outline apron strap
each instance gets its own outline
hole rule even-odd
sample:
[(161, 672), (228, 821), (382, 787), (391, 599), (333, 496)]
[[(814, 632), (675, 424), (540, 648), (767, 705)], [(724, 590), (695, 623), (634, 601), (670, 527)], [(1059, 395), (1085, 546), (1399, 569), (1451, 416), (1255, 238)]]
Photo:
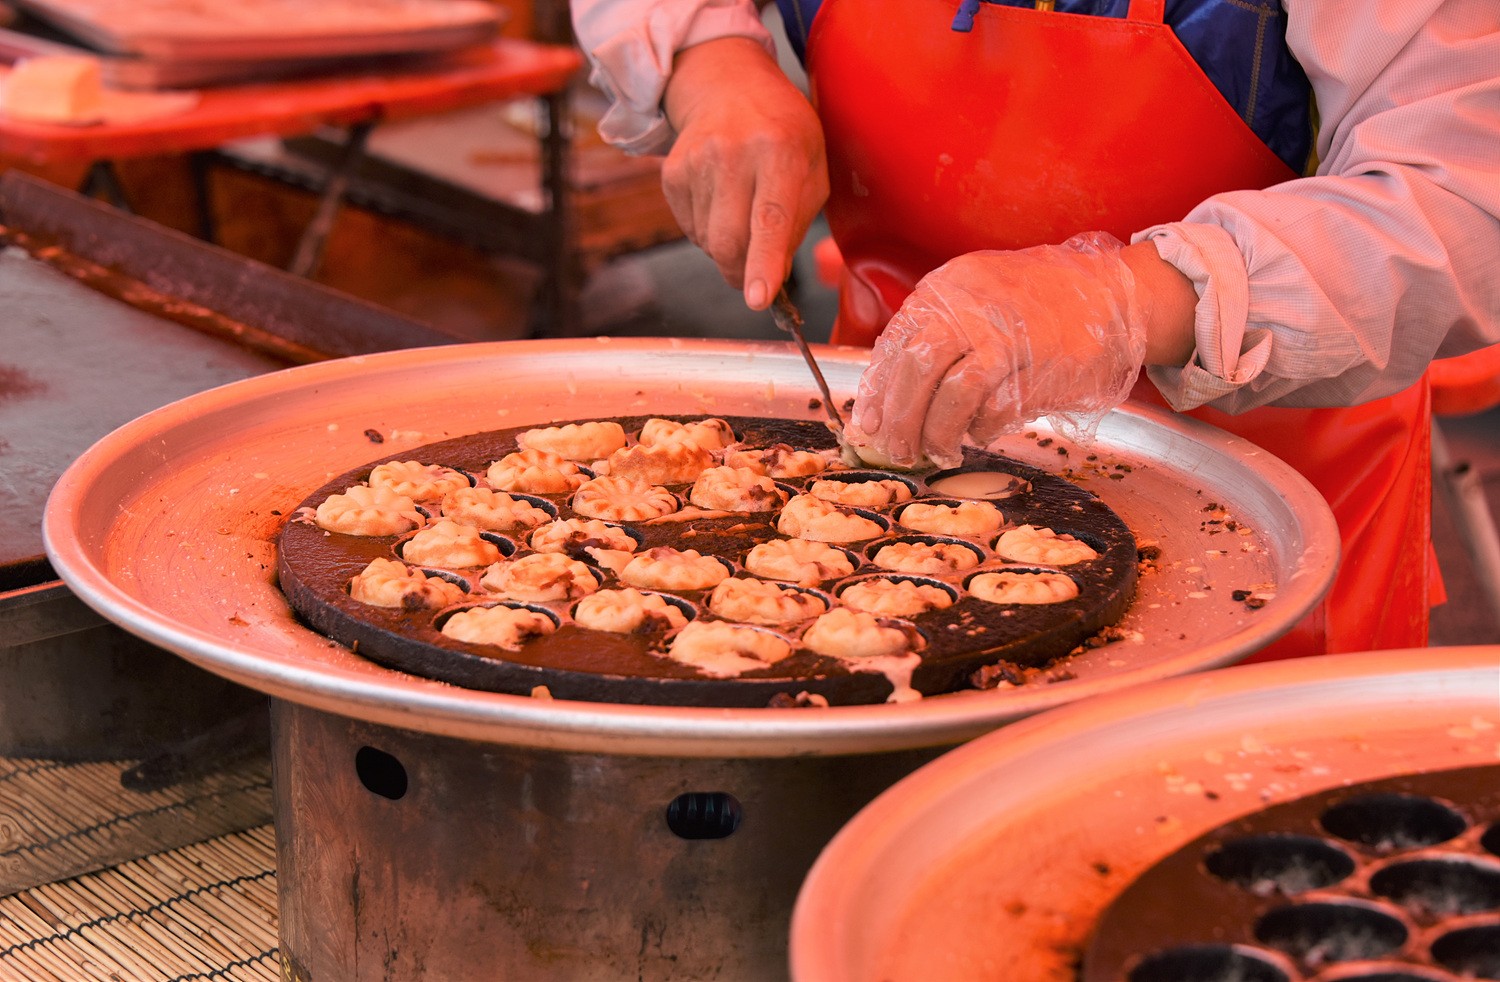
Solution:
[(1154, 23), (1164, 23), (1165, 0), (1130, 0), (1126, 19), (1134, 21), (1146, 21)]

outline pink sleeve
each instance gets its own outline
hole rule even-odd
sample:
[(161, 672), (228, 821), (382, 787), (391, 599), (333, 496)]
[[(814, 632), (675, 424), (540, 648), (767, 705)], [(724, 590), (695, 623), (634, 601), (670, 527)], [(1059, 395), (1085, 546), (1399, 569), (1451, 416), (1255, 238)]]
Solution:
[(1500, 340), (1500, 134), (1500, 5), (1486, 0), (1287, 0), (1289, 45), (1311, 79), (1321, 120), (1318, 173), (1261, 191), (1238, 191), (1211, 197), (1179, 222), (1144, 230), (1134, 240), (1152, 239), (1159, 253), (1193, 280), (1198, 290), (1195, 358), (1183, 369), (1152, 368), (1151, 379), (1180, 410), (1207, 403), (1233, 413), (1270, 403), (1295, 406), (1355, 404), (1395, 393), (1419, 379), (1431, 358), (1460, 354)]
[(759, 41), (773, 57), (776, 48), (753, 0), (572, 0), (571, 7), (575, 33), (592, 66), (590, 81), (610, 99), (610, 107), (598, 126), (603, 139), (635, 154), (666, 152), (675, 136), (661, 108), (662, 99), (676, 52), (696, 44), (724, 37), (746, 37)]

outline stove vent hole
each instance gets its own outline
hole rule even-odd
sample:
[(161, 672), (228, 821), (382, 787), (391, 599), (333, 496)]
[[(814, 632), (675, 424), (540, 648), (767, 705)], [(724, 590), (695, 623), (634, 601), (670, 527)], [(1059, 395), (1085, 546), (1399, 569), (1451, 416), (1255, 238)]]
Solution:
[(1500, 979), (1500, 923), (1461, 928), (1444, 935), (1432, 943), (1431, 952), (1434, 959), (1448, 969), (1466, 978)]
[(1376, 893), (1389, 898), (1417, 913), (1444, 916), (1475, 913), (1500, 908), (1500, 868), (1459, 859), (1434, 859), (1402, 862), (1388, 866), (1371, 876), (1370, 887)]
[(365, 745), (357, 751), (355, 757), (356, 773), (364, 787), (372, 793), (393, 800), (400, 800), (408, 791), (408, 778), (406, 770), (399, 760), (390, 754)]
[(720, 839), (728, 837), (738, 829), (743, 813), (739, 801), (731, 795), (723, 792), (689, 792), (675, 797), (666, 809), (666, 821), (669, 829), (680, 838), (691, 840)]
[(1238, 946), (1205, 944), (1184, 946), (1156, 953), (1147, 957), (1128, 973), (1128, 982), (1289, 982), (1290, 977), (1286, 971)]
[(1210, 873), (1258, 896), (1268, 896), (1277, 892), (1288, 896), (1337, 884), (1354, 872), (1356, 863), (1347, 853), (1328, 842), (1311, 836), (1273, 834), (1246, 837), (1225, 842), (1205, 859), (1205, 865)]
[(1456, 837), (1467, 828), (1467, 822), (1462, 815), (1438, 801), (1415, 795), (1388, 793), (1357, 796), (1335, 806), (1324, 813), (1320, 821), (1325, 830), (1342, 839), (1363, 844), (1379, 852), (1387, 852), (1436, 845)]
[(1307, 903), (1281, 907), (1268, 912), (1255, 924), (1255, 935), (1258, 940), (1315, 967), (1337, 962), (1380, 958), (1402, 947), (1407, 942), (1408, 930), (1399, 919), (1376, 909), (1360, 905), (1340, 903)]

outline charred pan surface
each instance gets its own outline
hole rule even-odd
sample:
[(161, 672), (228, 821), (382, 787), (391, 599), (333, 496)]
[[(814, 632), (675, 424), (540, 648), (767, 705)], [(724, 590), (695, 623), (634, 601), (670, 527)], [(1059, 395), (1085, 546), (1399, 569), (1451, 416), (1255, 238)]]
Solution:
[[(360, 537), (327, 532), (307, 520), (290, 520), (278, 539), (278, 582), (297, 613), (311, 627), (381, 665), (467, 688), (526, 695), (542, 685), (555, 698), (633, 704), (760, 707), (779, 695), (816, 694), (835, 705), (882, 702), (894, 687), (881, 672), (852, 670), (847, 661), (816, 654), (797, 642), (806, 622), (778, 630), (794, 645), (793, 655), (771, 666), (731, 678), (710, 678), (663, 654), (663, 634), (621, 635), (586, 629), (571, 621), (571, 602), (529, 604), (556, 615), (557, 632), (528, 640), (518, 652), (457, 641), (439, 632), (445, 611), (407, 611), (363, 605), (349, 597), (348, 582), (375, 558), (395, 558), (400, 536)], [(1074, 600), (1042, 605), (988, 603), (969, 595), (963, 585), (976, 572), (1040, 567), (1002, 561), (992, 548), (998, 535), (940, 537), (969, 544), (983, 559), (978, 567), (945, 576), (920, 576), (953, 586), (959, 599), (951, 606), (908, 618), (924, 643), (910, 685), (925, 696), (966, 688), (975, 669), (999, 661), (1037, 667), (1056, 660), (1123, 616), (1133, 597), (1137, 569), (1136, 540), (1118, 516), (1095, 495), (1065, 480), (1001, 455), (969, 450), (962, 471), (1003, 471), (1028, 481), (1025, 491), (996, 503), (1008, 528), (1029, 524), (1072, 535), (1094, 547), (1098, 558), (1065, 567), (1080, 589)], [(656, 523), (615, 522), (637, 536), (642, 550), (665, 545), (720, 557), (742, 575), (745, 556), (756, 544), (780, 538), (773, 512)], [(446, 466), (479, 478), (490, 463), (516, 450), (520, 427), (460, 437), (383, 457), (331, 481), (302, 502), (302, 512), (368, 478), (373, 467), (388, 461), (409, 460)], [(724, 416), (745, 448), (762, 448), (782, 444), (816, 452), (835, 448), (834, 435), (821, 423)], [(893, 538), (933, 538), (898, 525), (901, 503), (871, 510), (890, 530), (878, 539), (840, 544), (856, 562), (853, 575), (819, 583), (814, 589), (833, 598), (844, 583), (878, 573), (903, 578), (870, 562), (880, 543)], [(706, 607), (707, 591), (672, 591), (696, 619), (720, 619)], [(896, 474), (916, 488), (915, 501), (952, 500), (931, 490), (926, 481), (937, 473)], [(560, 518), (575, 517), (566, 494), (538, 495), (555, 504)], [(838, 470), (813, 477), (776, 479), (793, 493)], [(617, 418), (632, 436), (652, 416)], [(524, 534), (503, 534), (517, 546), (512, 558), (529, 554)], [(612, 572), (598, 569), (604, 588), (619, 586)], [(685, 501), (689, 485), (667, 485)], [(479, 570), (463, 574), (476, 590)], [(689, 423), (703, 416), (658, 417)]]
[(1500, 977), (1500, 766), (1491, 765), (1404, 776), (1321, 792), (1240, 818), (1197, 838), (1148, 869), (1120, 894), (1101, 917), (1083, 960), (1080, 982), (1145, 982), (1175, 978), (1318, 982), (1326, 980), (1418, 980), (1426, 982)]

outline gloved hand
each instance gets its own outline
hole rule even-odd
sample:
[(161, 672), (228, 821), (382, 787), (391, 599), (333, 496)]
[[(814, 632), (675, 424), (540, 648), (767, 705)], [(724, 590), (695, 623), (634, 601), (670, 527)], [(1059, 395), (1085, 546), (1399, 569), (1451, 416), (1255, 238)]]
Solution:
[(1045, 415), (1070, 438), (1090, 439), (1103, 416), (1126, 399), (1145, 358), (1150, 303), (1121, 255), (1124, 244), (1106, 233), (1086, 233), (1061, 244), (1014, 251), (983, 251), (960, 256), (923, 277), (877, 341), (870, 366), (861, 378), (846, 440), (863, 459), (905, 467), (920, 466), (923, 457), (946, 468), (961, 463), (960, 443), (966, 435), (982, 446)]

